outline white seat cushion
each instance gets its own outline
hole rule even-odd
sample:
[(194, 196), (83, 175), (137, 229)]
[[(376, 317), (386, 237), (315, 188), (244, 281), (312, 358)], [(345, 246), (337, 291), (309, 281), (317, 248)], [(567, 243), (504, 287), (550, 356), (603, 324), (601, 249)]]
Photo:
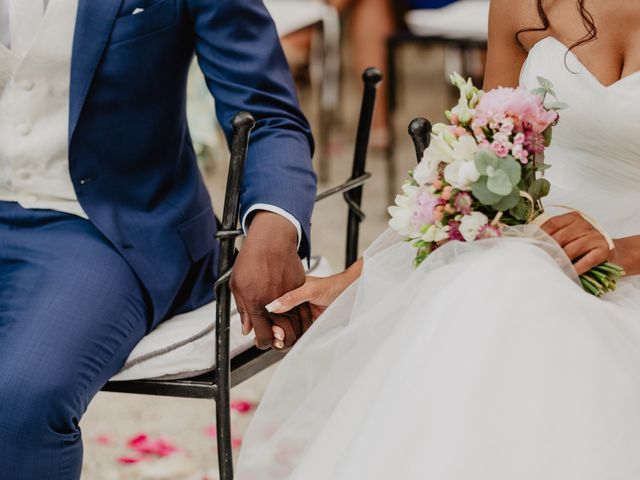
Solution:
[[(158, 378), (186, 378), (212, 370), (215, 364), (215, 301), (194, 311), (179, 315), (165, 321), (140, 341), (131, 353), (122, 370), (110, 380), (116, 381)], [(241, 321), (233, 303), (230, 330), (230, 349), (232, 358), (253, 346), (254, 336), (243, 336), (241, 332)], [(327, 276), (333, 273), (327, 260), (316, 256), (312, 261), (308, 273), (317, 276)]]
[(264, 3), (271, 15), (275, 23), (279, 36), (282, 37), (294, 32), (313, 25), (322, 21), (325, 17), (328, 6), (319, 0), (265, 0)]
[(487, 40), (488, 34), (489, 0), (462, 0), (438, 9), (422, 9), (409, 11), (405, 18), (410, 31), (415, 35), (426, 36), (439, 36), (452, 39), (475, 40)]

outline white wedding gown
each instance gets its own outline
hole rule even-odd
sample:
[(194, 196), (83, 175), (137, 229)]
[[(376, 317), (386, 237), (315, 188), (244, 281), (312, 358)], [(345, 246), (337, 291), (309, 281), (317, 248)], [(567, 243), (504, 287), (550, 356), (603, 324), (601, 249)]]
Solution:
[[(238, 479), (357, 480), (630, 480), (640, 478), (640, 277), (623, 278), (617, 291), (600, 300), (585, 293), (571, 277), (572, 267), (557, 245), (538, 230), (528, 238), (506, 238), (467, 244), (452, 242), (439, 249), (415, 271), (410, 264), (415, 253), (392, 232), (387, 232), (366, 252), (363, 276), (328, 309), (279, 366), (250, 428), (239, 460)], [(520, 79), (529, 89), (537, 87), (536, 75), (553, 81), (559, 98), (569, 104), (554, 132), (553, 145), (547, 155), (553, 192), (546, 204), (564, 203), (594, 216), (614, 238), (640, 233), (640, 72), (605, 87), (558, 41), (548, 36), (531, 50)]]

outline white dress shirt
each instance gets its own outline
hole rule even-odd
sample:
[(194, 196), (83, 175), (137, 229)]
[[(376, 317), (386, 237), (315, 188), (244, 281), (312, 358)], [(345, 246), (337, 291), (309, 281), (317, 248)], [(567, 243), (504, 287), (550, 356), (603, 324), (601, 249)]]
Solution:
[[(4, 84), (0, 81), (0, 115), (10, 116), (8, 125), (1, 124), (0, 140), (15, 147), (4, 147), (0, 143), (0, 200), (18, 202), (25, 208), (38, 208), (62, 211), (88, 218), (78, 201), (69, 174), (67, 137), (68, 133), (69, 79), (71, 65), (73, 32), (78, 0), (0, 0), (0, 63), (0, 80), (3, 74), (10, 79)], [(47, 58), (62, 59), (53, 66), (53, 73), (50, 65), (42, 65), (42, 69), (48, 69), (37, 80), (20, 78), (24, 70), (37, 71), (38, 65), (28, 61), (33, 49), (40, 49), (39, 54)], [(301, 226), (297, 219), (288, 212), (274, 205), (257, 204), (250, 207), (242, 220), (242, 226), (246, 231), (246, 223), (250, 214), (258, 210), (272, 211), (286, 218), (296, 227), (299, 244), (302, 237)], [(36, 147), (46, 139), (47, 144), (58, 146), (43, 152)], [(37, 96), (38, 86), (45, 92), (42, 96)], [(53, 12), (48, 11), (49, 3), (54, 4)], [(56, 85), (56, 73), (62, 81)], [(33, 101), (26, 99), (24, 95), (32, 95)], [(52, 91), (59, 95), (48, 95)], [(47, 48), (56, 50), (46, 52)]]

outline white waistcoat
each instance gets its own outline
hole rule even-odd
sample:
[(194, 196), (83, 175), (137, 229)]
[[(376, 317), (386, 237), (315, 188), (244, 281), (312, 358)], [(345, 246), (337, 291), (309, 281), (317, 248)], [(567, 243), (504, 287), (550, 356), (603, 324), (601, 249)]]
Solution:
[(78, 202), (70, 177), (68, 157), (69, 90), (73, 38), (78, 0), (51, 0), (38, 30), (34, 35), (34, 43), (22, 59), (0, 43), (0, 200), (17, 202), (25, 208), (40, 208), (57, 210), (88, 218)]

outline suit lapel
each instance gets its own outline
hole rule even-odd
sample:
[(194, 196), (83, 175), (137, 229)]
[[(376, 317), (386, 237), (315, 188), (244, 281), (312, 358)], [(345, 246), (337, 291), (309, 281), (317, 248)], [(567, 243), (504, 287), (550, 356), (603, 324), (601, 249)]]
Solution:
[(123, 0), (79, 0), (74, 37), (71, 70), (70, 86), (69, 125), (69, 140), (71, 140), (74, 132), (91, 83), (105, 49), (117, 15)]

